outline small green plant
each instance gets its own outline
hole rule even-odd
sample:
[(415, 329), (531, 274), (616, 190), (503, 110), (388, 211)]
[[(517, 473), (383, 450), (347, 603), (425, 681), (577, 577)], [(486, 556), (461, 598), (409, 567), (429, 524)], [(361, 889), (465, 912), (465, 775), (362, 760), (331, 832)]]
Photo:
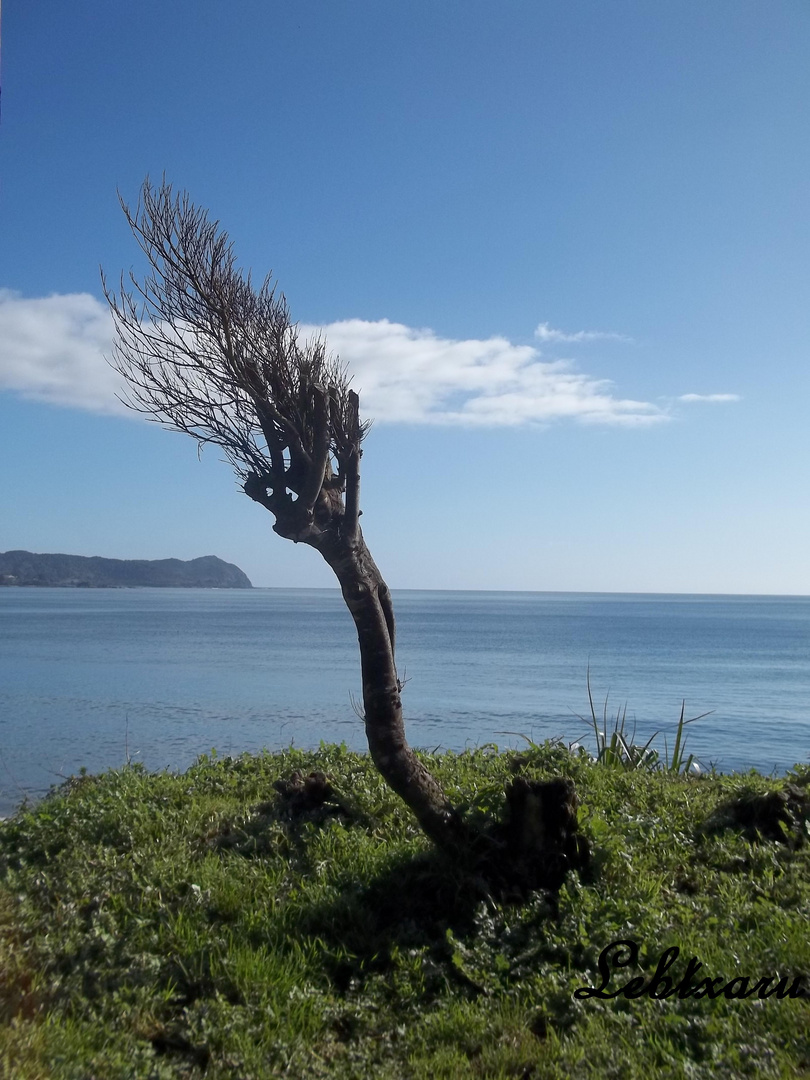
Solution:
[(675, 774), (703, 771), (694, 755), (685, 756), (686, 737), (683, 732), (686, 726), (708, 716), (710, 711), (686, 720), (685, 715), (685, 699), (682, 703), (672, 755), (670, 759), (666, 736), (664, 736), (664, 759), (652, 744), (661, 732), (656, 730), (642, 746), (635, 742), (636, 727), (634, 721), (631, 733), (627, 728), (627, 705), (617, 711), (613, 719), (608, 718), (608, 695), (606, 695), (603, 707), (601, 721), (596, 712), (588, 668), (586, 679), (590, 717), (578, 717), (593, 729), (596, 745), (595, 761), (609, 768), (632, 770), (664, 771)]
[(665, 759), (664, 766), (666, 770), (675, 773), (687, 773), (700, 768), (694, 755), (690, 754), (688, 758), (684, 758), (686, 738), (683, 734), (683, 730), (686, 725), (710, 715), (710, 711), (685, 720), (685, 699), (682, 703), (679, 721), (677, 726), (675, 743), (671, 761), (669, 757), (666, 736), (664, 736), (665, 752)]

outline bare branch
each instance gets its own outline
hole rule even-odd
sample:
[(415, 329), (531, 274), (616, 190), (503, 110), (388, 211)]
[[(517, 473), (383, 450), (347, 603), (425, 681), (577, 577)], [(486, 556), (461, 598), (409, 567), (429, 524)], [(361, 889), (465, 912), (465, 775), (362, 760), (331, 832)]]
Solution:
[[(296, 515), (301, 527), (316, 505), (329, 508), (329, 522), (319, 510), (321, 528), (344, 521), (340, 495), (349, 476), (357, 472), (353, 462), (366, 429), (356, 418), (356, 396), (351, 393), (345, 366), (328, 353), (324, 340), (300, 341), (284, 296), (277, 292), (271, 275), (256, 290), (249, 275), (238, 270), (229, 235), (184, 193), (177, 194), (165, 179), (157, 186), (145, 180), (134, 210), (121, 199), (122, 209), (148, 265), (147, 275), (139, 279), (133, 272), (113, 291), (102, 274), (104, 291), (117, 329), (110, 362), (129, 384), (125, 404), (164, 426), (189, 434), (201, 445), (219, 446), (255, 499), (277, 515), (291, 512), (289, 494), (298, 495)], [(338, 465), (337, 477), (329, 464), (331, 457)], [(353, 497), (356, 503), (357, 483), (353, 481)]]

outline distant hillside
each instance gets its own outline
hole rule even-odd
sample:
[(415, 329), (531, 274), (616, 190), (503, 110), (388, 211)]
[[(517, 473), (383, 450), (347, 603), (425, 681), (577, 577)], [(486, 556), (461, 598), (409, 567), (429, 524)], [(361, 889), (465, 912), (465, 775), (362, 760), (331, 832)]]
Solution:
[(57, 554), (37, 554), (19, 550), (0, 553), (0, 586), (80, 587), (91, 588), (134, 587), (247, 588), (252, 588), (251, 582), (239, 568), (214, 556), (207, 556), (187, 561), (175, 559), (153, 560), (124, 560)]

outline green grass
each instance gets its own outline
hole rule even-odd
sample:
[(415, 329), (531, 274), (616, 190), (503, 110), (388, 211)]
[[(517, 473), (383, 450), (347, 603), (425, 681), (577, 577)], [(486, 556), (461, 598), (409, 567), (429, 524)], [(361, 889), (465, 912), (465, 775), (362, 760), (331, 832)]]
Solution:
[[(580, 819), (594, 853), (590, 881), (569, 877), (555, 906), (540, 892), (521, 904), (497, 904), (432, 849), (365, 757), (338, 747), (232, 759), (202, 758), (184, 775), (149, 774), (136, 766), (74, 781), (0, 825), (0, 1075), (15, 1080), (102, 1080), (106, 1078), (427, 1077), (434, 1080), (469, 1077), (790, 1077), (810, 1075), (810, 1003), (807, 999), (575, 999), (576, 988), (601, 984), (597, 966), (601, 950), (619, 938), (639, 942), (639, 967), (622, 971), (610, 989), (634, 975), (651, 974), (663, 949), (677, 944), (676, 979), (694, 955), (710, 977), (810, 974), (810, 844), (772, 842), (703, 824), (725, 820), (719, 808), (741, 793), (776, 791), (784, 782), (752, 774), (688, 776), (677, 770), (610, 769), (559, 745), (544, 744), (518, 754), (487, 749), (432, 757), (431, 765), (455, 802), (475, 813), (500, 813), (504, 786), (517, 768), (530, 778), (564, 774), (574, 779), (581, 800)], [(357, 814), (321, 809), (294, 818), (285, 812), (272, 784), (295, 770), (326, 772)], [(810, 781), (810, 770), (797, 770), (791, 779), (801, 787)]]
[(708, 716), (708, 712), (686, 719), (685, 700), (682, 705), (675, 731), (673, 750), (670, 756), (668, 738), (664, 735), (664, 755), (653, 745), (661, 732), (656, 730), (643, 745), (635, 743), (635, 723), (631, 732), (627, 726), (627, 706), (618, 709), (614, 717), (609, 717), (607, 695), (604, 702), (601, 723), (595, 707), (588, 668), (587, 677), (587, 692), (589, 704), (589, 717), (578, 717), (590, 727), (594, 734), (595, 746), (594, 760), (607, 768), (661, 770), (677, 774), (703, 771), (694, 754), (686, 756), (685, 749), (687, 738), (685, 727)]

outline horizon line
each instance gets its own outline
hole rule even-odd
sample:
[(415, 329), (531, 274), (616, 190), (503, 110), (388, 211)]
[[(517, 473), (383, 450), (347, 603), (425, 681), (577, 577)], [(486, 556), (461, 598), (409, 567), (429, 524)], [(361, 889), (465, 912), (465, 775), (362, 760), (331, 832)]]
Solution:
[[(711, 592), (658, 590), (550, 589), (462, 588), (434, 588), (389, 586), (392, 592), (471, 592), (533, 594), (546, 595), (589, 595), (612, 596), (663, 596), (708, 597), (771, 598), (790, 599), (810, 599), (810, 593)], [(253, 590), (316, 591), (329, 591), (340, 592), (340, 586), (286, 586), (276, 585), (268, 586), (252, 585)]]

